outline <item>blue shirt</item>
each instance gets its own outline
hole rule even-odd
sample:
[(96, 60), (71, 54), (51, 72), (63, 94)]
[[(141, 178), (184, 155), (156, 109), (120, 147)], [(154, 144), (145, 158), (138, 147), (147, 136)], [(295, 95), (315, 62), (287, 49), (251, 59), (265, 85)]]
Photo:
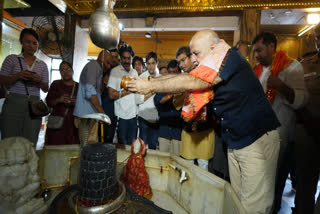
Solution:
[(167, 94), (156, 94), (154, 98), (154, 103), (158, 111), (160, 119), (159, 120), (159, 126), (160, 124), (159, 131), (159, 137), (170, 139), (182, 140), (181, 139), (181, 133), (182, 121), (180, 117), (181, 113), (181, 112), (176, 110), (176, 109), (172, 103), (172, 99), (163, 104), (160, 103), (160, 100)]
[(101, 105), (101, 93), (102, 81), (103, 75), (101, 65), (99, 65), (97, 61), (93, 60), (86, 64), (81, 73), (80, 77), (78, 90), (75, 108), (74, 109), (74, 116), (80, 117), (84, 115), (93, 113), (97, 113), (97, 111), (90, 101), (91, 96), (96, 95), (98, 95), (97, 96)]
[(223, 80), (214, 87), (214, 91), (213, 108), (217, 116), (221, 118), (222, 133), (221, 134), (229, 149), (240, 149), (251, 144), (267, 132), (275, 129), (280, 126), (280, 124), (271, 106), (267, 100), (262, 87), (258, 79), (254, 73), (251, 67), (244, 57), (241, 56), (237, 48), (233, 47), (227, 54), (225, 64), (221, 65), (219, 77)]

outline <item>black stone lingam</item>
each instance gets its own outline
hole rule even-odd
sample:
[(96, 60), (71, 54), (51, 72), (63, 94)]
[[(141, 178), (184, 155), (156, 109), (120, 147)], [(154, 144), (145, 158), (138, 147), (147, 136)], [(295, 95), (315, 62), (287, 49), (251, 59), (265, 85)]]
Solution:
[(117, 191), (118, 185), (116, 178), (116, 170), (117, 150), (113, 145), (109, 144), (104, 144), (99, 143), (95, 144), (88, 144), (83, 148), (81, 153), (79, 181), (80, 191), (79, 199), (83, 205), (88, 206), (92, 206), (105, 204), (114, 197)]
[[(88, 144), (83, 147), (80, 157), (80, 170), (78, 184), (68, 187), (55, 197), (48, 210), (48, 214), (70, 214), (77, 210), (76, 213), (83, 214), (156, 214), (172, 214), (172, 212), (163, 209), (157, 206), (151, 201), (146, 198), (139, 196), (129, 187), (118, 181), (116, 177), (117, 151), (114, 145), (98, 143), (96, 144)], [(66, 203), (70, 206), (65, 206)]]

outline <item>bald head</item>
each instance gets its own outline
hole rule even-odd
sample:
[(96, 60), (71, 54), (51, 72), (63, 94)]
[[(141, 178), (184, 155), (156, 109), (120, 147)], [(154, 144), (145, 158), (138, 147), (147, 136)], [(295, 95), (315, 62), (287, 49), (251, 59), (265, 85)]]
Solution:
[(195, 34), (192, 38), (191, 42), (192, 44), (192, 41), (197, 40), (201, 40), (207, 42), (208, 44), (213, 42), (214, 43), (219, 43), (219, 38), (217, 34), (212, 30), (208, 29), (203, 29), (205, 30), (201, 30), (196, 33)]
[(220, 40), (217, 34), (213, 31), (208, 29), (203, 29), (205, 30), (198, 31), (192, 38), (190, 42), (190, 47), (192, 55), (193, 62), (200, 63), (207, 58), (213, 49), (219, 41)]
[(101, 66), (102, 63), (103, 67), (103, 71), (105, 72), (111, 69), (112, 61), (112, 56), (108, 51), (104, 50), (100, 52), (98, 56), (97, 61)]

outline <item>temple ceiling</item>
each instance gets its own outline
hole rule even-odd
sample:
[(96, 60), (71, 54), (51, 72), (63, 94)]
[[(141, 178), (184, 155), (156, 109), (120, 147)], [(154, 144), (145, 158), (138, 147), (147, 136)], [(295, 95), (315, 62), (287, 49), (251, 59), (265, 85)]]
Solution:
[[(161, 13), (184, 12), (202, 12), (217, 11), (236, 10), (240, 10), (254, 8), (258, 9), (293, 8), (307, 8), (320, 7), (320, 0), (117, 0), (114, 8), (114, 12), (119, 13)], [(64, 0), (67, 5), (75, 12), (79, 15), (88, 15), (92, 13), (99, 5), (99, 0)]]

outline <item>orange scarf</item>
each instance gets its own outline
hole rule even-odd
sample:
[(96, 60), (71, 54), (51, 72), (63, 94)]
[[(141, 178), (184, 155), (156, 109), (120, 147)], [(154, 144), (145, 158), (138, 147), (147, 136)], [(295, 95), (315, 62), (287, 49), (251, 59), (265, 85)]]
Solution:
[[(187, 93), (185, 98), (184, 105), (182, 110), (181, 115), (186, 122), (189, 122), (195, 120), (202, 121), (206, 120), (206, 106), (205, 106), (209, 101), (213, 99), (213, 93), (212, 89), (203, 89), (205, 90), (200, 90), (194, 91), (190, 93)], [(211, 83), (217, 75), (217, 72), (210, 68), (203, 65), (200, 65), (189, 73), (189, 74), (201, 79), (207, 82)]]
[[(285, 52), (283, 51), (277, 51), (273, 57), (272, 63), (270, 69), (271, 75), (275, 77), (278, 77), (279, 73), (284, 69), (288, 67), (292, 62), (293, 60), (287, 56)], [(277, 92), (274, 88), (270, 88), (268, 87), (266, 91), (266, 96), (269, 102), (269, 103), (273, 103)], [(259, 79), (263, 70), (263, 66), (259, 63), (259, 64), (255, 66), (254, 71)]]
[[(213, 98), (213, 91), (211, 87), (206, 89), (194, 91), (187, 93), (185, 98), (184, 103), (181, 114), (182, 118), (187, 122), (192, 122), (192, 129), (195, 130), (198, 122), (203, 122), (206, 120), (207, 114), (206, 104), (210, 102)], [(223, 67), (224, 60), (226, 60), (226, 56), (228, 51), (230, 47), (224, 40), (220, 40), (220, 41), (216, 46), (211, 54), (202, 62), (200, 64), (197, 68), (193, 69), (189, 74), (193, 76), (211, 84), (214, 80), (218, 74), (219, 70)]]

